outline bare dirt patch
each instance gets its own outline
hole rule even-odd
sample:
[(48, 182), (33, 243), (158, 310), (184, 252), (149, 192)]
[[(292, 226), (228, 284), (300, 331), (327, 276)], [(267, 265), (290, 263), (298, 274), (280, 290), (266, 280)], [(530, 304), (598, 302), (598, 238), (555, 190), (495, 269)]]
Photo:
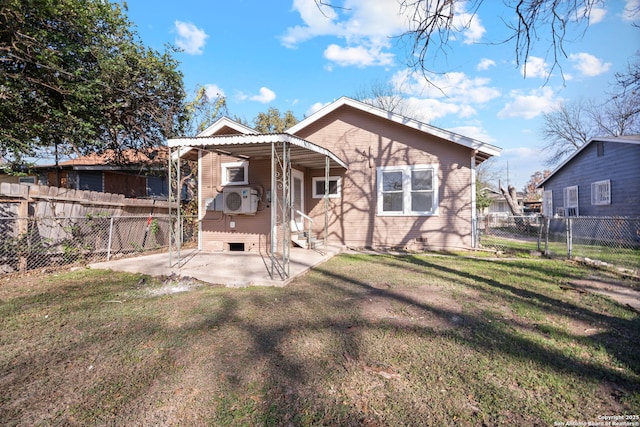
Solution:
[(417, 287), (407, 288), (395, 287), (395, 288), (380, 286), (381, 289), (372, 292), (364, 296), (358, 304), (361, 314), (365, 319), (375, 322), (385, 321), (401, 326), (415, 326), (426, 327), (436, 330), (442, 330), (454, 327), (462, 323), (463, 321), (461, 304), (439, 286), (424, 285)]
[(610, 278), (605, 278), (596, 276), (592, 276), (585, 279), (575, 279), (570, 281), (569, 285), (579, 291), (597, 293), (608, 297), (623, 305), (627, 306), (640, 313), (640, 291), (632, 288), (622, 280), (617, 280)]

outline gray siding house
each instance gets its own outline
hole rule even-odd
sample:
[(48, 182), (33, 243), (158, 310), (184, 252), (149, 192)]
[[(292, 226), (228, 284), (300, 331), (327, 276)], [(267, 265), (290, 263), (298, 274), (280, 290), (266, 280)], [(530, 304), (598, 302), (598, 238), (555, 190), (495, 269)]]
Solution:
[(542, 211), (544, 216), (640, 217), (640, 135), (593, 138), (560, 165), (537, 186), (544, 189)]

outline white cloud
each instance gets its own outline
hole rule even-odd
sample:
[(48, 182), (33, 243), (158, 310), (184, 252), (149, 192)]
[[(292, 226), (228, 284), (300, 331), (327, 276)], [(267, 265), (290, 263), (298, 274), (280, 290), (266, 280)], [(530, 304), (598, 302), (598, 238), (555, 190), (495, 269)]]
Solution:
[(526, 77), (537, 77), (545, 79), (549, 77), (548, 65), (543, 58), (532, 56), (531, 55), (523, 66), (521, 70), (522, 75)]
[(250, 95), (240, 92), (236, 95), (238, 100), (242, 101), (249, 100), (259, 102), (265, 104), (270, 102), (276, 99), (276, 95), (273, 91), (266, 87), (261, 87), (259, 90), (259, 94), (255, 95)]
[(457, 115), (461, 117), (469, 117), (476, 113), (472, 106), (449, 102), (445, 102), (437, 99), (429, 98), (424, 98), (410, 97), (405, 100), (407, 110), (410, 116), (415, 119), (424, 123), (431, 123), (448, 115)]
[(337, 29), (335, 21), (338, 17), (334, 8), (306, 0), (294, 0), (292, 9), (298, 12), (305, 25), (292, 27), (287, 30), (284, 36), (280, 38), (284, 46), (292, 48), (298, 44), (316, 36), (327, 35), (335, 33)]
[(487, 143), (491, 143), (495, 142), (495, 138), (491, 137), (486, 130), (481, 127), (477, 126), (459, 126), (447, 129), (455, 133)]
[(361, 67), (376, 65), (389, 65), (393, 63), (393, 54), (381, 52), (380, 48), (367, 48), (363, 46), (349, 47), (344, 48), (334, 44), (330, 44), (324, 52), (324, 57), (329, 60), (334, 62), (341, 66), (349, 66), (353, 65)]
[(475, 13), (469, 13), (466, 9), (466, 2), (455, 2), (453, 25), (458, 31), (462, 32), (465, 45), (466, 44), (472, 44), (481, 40), (486, 30), (481, 23), (479, 16)]
[(503, 109), (498, 114), (498, 118), (509, 118), (520, 117), (526, 119), (533, 119), (541, 114), (550, 112), (559, 107), (563, 98), (556, 98), (550, 87), (544, 87), (544, 88), (533, 90), (528, 94), (524, 94), (519, 91), (513, 91), (510, 95), (512, 101), (507, 103)]
[(640, 0), (626, 0), (623, 15), (622, 17), (624, 21), (631, 22), (636, 21), (640, 16)]
[(591, 77), (606, 73), (610, 68), (612, 64), (603, 62), (598, 58), (590, 54), (582, 52), (583, 53), (571, 54), (569, 55), (569, 59), (573, 64), (574, 68), (578, 70), (583, 75)]
[(324, 107), (330, 104), (330, 102), (323, 103), (319, 102), (315, 102), (305, 113), (305, 117), (307, 117), (315, 113)]
[(197, 28), (194, 24), (176, 20), (174, 24), (177, 35), (175, 42), (177, 46), (189, 54), (196, 55), (202, 54), (206, 39), (209, 37), (203, 29)]
[(589, 16), (589, 24), (595, 24), (600, 22), (603, 21), (605, 16), (606, 16), (607, 10), (602, 8), (596, 7), (594, 6), (591, 10), (591, 12)]
[(423, 97), (429, 97), (438, 98), (447, 97), (449, 101), (470, 104), (482, 104), (500, 96), (500, 90), (490, 86), (491, 79), (482, 77), (470, 78), (464, 73), (460, 72), (456, 72), (441, 74), (427, 74), (427, 78), (419, 71), (414, 71), (406, 69), (398, 72), (392, 77), (392, 83), (398, 90), (407, 95)]
[(491, 60), (492, 59), (483, 58), (478, 64), (475, 68), (479, 71), (485, 71), (492, 67), (496, 65), (495, 61)]
[(276, 93), (271, 90), (265, 87), (261, 87), (259, 91), (259, 95), (252, 96), (248, 99), (255, 101), (265, 104), (270, 102), (276, 99)]
[(215, 99), (219, 96), (224, 97), (225, 95), (224, 91), (218, 86), (215, 84), (207, 84), (204, 86), (206, 94), (209, 99)]
[[(339, 48), (335, 42), (325, 50), (325, 57), (331, 60), (335, 58), (339, 65), (369, 66), (374, 65), (389, 65), (393, 56), (385, 51), (390, 47), (389, 38), (401, 35), (410, 29), (410, 18), (411, 8), (402, 9), (397, 2), (386, 0), (345, 0), (340, 8), (332, 8), (310, 0), (294, 0), (292, 10), (299, 13), (302, 24), (288, 28), (281, 38), (282, 45), (292, 48), (303, 42), (318, 36), (332, 36), (345, 40), (344, 47)], [(482, 37), (485, 30), (476, 14), (465, 11), (466, 2), (456, 2), (454, 17), (454, 29), (452, 39), (455, 39), (455, 34), (460, 35), (464, 43), (474, 43)]]

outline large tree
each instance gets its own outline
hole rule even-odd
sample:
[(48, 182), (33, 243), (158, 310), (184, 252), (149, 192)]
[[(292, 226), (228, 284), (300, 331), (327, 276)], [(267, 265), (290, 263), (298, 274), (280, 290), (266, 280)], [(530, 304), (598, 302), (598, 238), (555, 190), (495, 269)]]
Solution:
[(633, 91), (621, 91), (603, 103), (597, 103), (592, 100), (588, 101), (580, 100), (562, 105), (558, 110), (544, 114), (544, 124), (541, 132), (545, 143), (543, 147), (547, 165), (556, 165), (585, 144), (591, 139), (595, 137), (618, 136), (636, 134), (640, 133), (640, 94)]
[(393, 83), (377, 81), (368, 86), (364, 86), (356, 91), (353, 98), (363, 102), (369, 104), (387, 111), (395, 113), (409, 118), (412, 114), (409, 108), (406, 98), (403, 97), (401, 93), (394, 88)]
[(195, 136), (207, 128), (217, 120), (224, 116), (229, 114), (225, 96), (219, 93), (213, 94), (209, 94), (204, 86), (197, 86), (194, 93), (194, 98), (185, 104), (185, 117), (186, 119), (183, 134), (185, 136)]
[(278, 109), (274, 107), (270, 107), (266, 113), (259, 113), (253, 121), (255, 126), (254, 129), (261, 133), (280, 133), (294, 125), (298, 122), (292, 111), (288, 110), (282, 115)]
[(160, 53), (142, 45), (120, 5), (103, 0), (4, 0), (0, 6), (0, 138), (0, 155), (10, 160), (36, 155), (39, 149), (55, 146), (80, 153), (115, 149), (119, 152), (127, 148), (144, 149), (158, 144), (179, 130), (182, 123), (184, 92), (181, 73), (171, 51)]
[[(505, 39), (492, 41), (497, 43), (510, 42), (514, 44), (515, 53), (514, 58), (517, 66), (525, 65), (536, 44), (542, 44), (541, 50), (547, 52), (551, 58), (552, 69), (558, 67), (562, 58), (566, 57), (564, 46), (565, 39), (574, 31), (580, 33), (588, 27), (591, 13), (594, 8), (603, 4), (603, 0), (504, 0), (501, 6), (505, 11), (503, 20), (507, 31)], [(435, 52), (444, 50), (450, 40), (456, 37), (455, 33), (472, 26), (475, 16), (485, 7), (495, 7), (495, 0), (400, 0), (401, 10), (409, 19), (409, 28), (402, 36), (411, 42), (411, 51), (409, 57), (415, 67), (426, 69), (425, 63)]]
[[(398, 0), (400, 5), (400, 13), (408, 18), (407, 30), (400, 37), (409, 43), (409, 51), (408, 60), (413, 67), (427, 71), (429, 67), (425, 64), (439, 52), (446, 52), (449, 41), (457, 38), (459, 32), (472, 27), (479, 12), (485, 8), (492, 14), (500, 13), (505, 26), (506, 33), (503, 39), (492, 40), (493, 43), (514, 43), (515, 62), (518, 67), (525, 64), (536, 45), (540, 45), (540, 50), (546, 52), (550, 57), (553, 69), (560, 66), (561, 61), (566, 55), (564, 46), (565, 40), (581, 33), (588, 27), (591, 14), (593, 9), (604, 4), (604, 0), (504, 0), (500, 2), (493, 0)], [(314, 0), (322, 14), (324, 6), (348, 9), (348, 1)], [(640, 12), (640, 3), (626, 7), (629, 14)], [(500, 3), (500, 12), (496, 12), (496, 3)]]

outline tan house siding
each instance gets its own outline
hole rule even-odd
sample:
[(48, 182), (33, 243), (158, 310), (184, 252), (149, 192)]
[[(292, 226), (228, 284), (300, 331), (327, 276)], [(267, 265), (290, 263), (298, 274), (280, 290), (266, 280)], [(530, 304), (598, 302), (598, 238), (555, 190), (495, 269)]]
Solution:
[[(213, 198), (222, 191), (220, 163), (238, 161), (238, 159), (212, 153), (202, 152), (200, 160), (201, 192), (200, 201), (203, 214), (201, 218), (201, 242), (203, 250), (230, 250), (230, 244), (244, 244), (244, 251), (266, 250), (269, 246), (270, 210), (264, 196), (262, 201), (258, 204), (258, 212), (254, 215), (226, 215), (219, 211), (205, 211), (204, 204), (207, 198)], [(270, 160), (249, 160), (248, 176), (249, 186), (253, 188), (260, 188), (265, 191), (270, 189)], [(231, 227), (234, 222), (236, 227)]]
[[(345, 106), (299, 132), (298, 136), (328, 149), (346, 162), (349, 169), (342, 173), (342, 194), (340, 199), (330, 199), (329, 241), (356, 247), (397, 247), (438, 249), (471, 246), (471, 149), (426, 134)], [(433, 164), (438, 166), (439, 204), (438, 214), (433, 216), (381, 216), (377, 214), (377, 166)], [(324, 222), (324, 200), (308, 198), (311, 204), (307, 206), (313, 218), (315, 231), (321, 236)], [(310, 176), (322, 176), (325, 171), (311, 171)], [(309, 193), (311, 179), (307, 178)]]
[[(321, 147), (330, 151), (334, 168), (329, 171), (329, 177), (340, 177), (340, 196), (326, 200), (313, 197), (313, 177), (325, 177), (324, 162), (306, 162), (308, 166), (317, 165), (318, 169), (306, 169), (295, 163), (291, 167), (304, 173), (304, 210), (313, 220), (313, 234), (322, 239), (326, 217), (329, 243), (358, 247), (400, 247), (417, 250), (467, 248), (472, 246), (472, 220), (473, 216), (472, 163), (474, 148), (478, 148), (479, 161), (500, 153), (499, 149), (480, 142), (370, 107), (352, 100), (341, 99), (324, 110), (291, 128), (283, 140), (292, 135), (316, 145), (310, 152), (323, 153)], [(213, 138), (209, 145), (206, 140), (197, 140), (203, 148), (199, 155), (200, 248), (204, 250), (230, 250), (236, 243), (245, 251), (270, 251), (272, 205), (266, 202), (266, 193), (271, 191), (271, 163), (264, 151), (251, 148), (235, 151), (231, 145), (238, 143), (263, 143), (266, 136), (254, 135), (251, 130), (226, 119), (213, 124), (202, 136), (217, 136), (236, 133), (246, 134), (246, 138)], [(437, 209), (430, 209), (426, 203), (422, 206), (431, 215), (402, 215), (412, 210), (405, 204), (411, 199), (416, 200), (404, 183), (402, 207), (391, 212), (378, 212), (378, 179), (381, 167), (397, 167), (405, 180), (415, 170), (424, 170), (420, 166), (434, 169), (436, 180)], [(229, 151), (246, 156), (261, 156), (248, 159), (248, 186), (260, 190), (262, 197), (256, 215), (227, 215), (220, 211), (205, 211), (205, 200), (215, 198), (222, 190), (221, 163), (242, 160), (206, 151), (225, 146)], [(278, 235), (278, 250), (289, 244)], [(421, 200), (425, 201), (429, 190), (425, 189)], [(173, 142), (189, 145), (189, 140)], [(307, 159), (296, 157), (303, 165)], [(279, 227), (278, 234), (284, 231)]]

